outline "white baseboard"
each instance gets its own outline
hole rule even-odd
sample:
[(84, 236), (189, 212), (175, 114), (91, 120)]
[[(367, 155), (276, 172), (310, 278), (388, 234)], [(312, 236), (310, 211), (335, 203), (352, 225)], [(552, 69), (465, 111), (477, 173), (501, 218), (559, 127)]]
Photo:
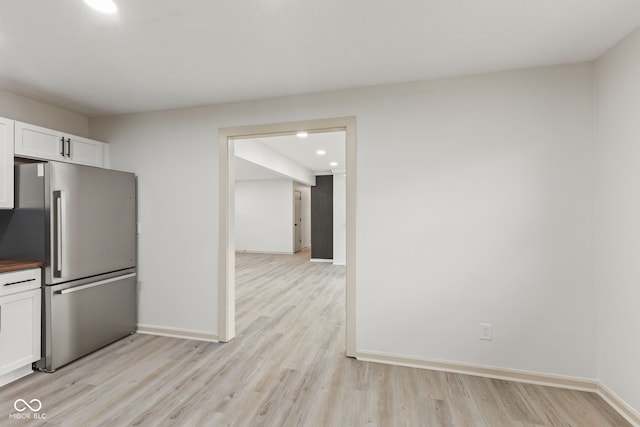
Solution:
[(379, 363), (463, 374), (555, 387), (596, 393), (601, 397), (617, 412), (634, 426), (640, 427), (640, 413), (633, 408), (609, 389), (598, 381), (594, 379), (590, 379), (517, 370), (454, 362), (411, 357), (372, 351), (357, 351), (356, 356), (357, 360)]
[(280, 255), (292, 255), (293, 253), (294, 252), (278, 251), (265, 251), (245, 250), (236, 250), (236, 253), (255, 254), (264, 254), (271, 255), (269, 254)]
[(219, 342), (219, 338), (217, 335), (201, 331), (176, 328), (164, 327), (150, 325), (138, 324), (136, 333), (162, 336), (203, 341), (212, 342)]
[(370, 351), (358, 351), (355, 356), (358, 360), (441, 371), (499, 379), (548, 386), (584, 391), (596, 392), (599, 384), (596, 380), (548, 374), (544, 374), (533, 372), (454, 362), (409, 357)]
[(0, 387), (1, 387), (19, 379), (30, 374), (34, 372), (32, 367), (30, 363), (27, 365), (0, 376)]
[(333, 259), (324, 259), (312, 258), (311, 257), (310, 262), (318, 262), (333, 263)]
[(634, 426), (640, 427), (640, 413), (633, 408), (627, 403), (607, 387), (601, 383), (598, 383), (597, 394), (605, 400), (609, 405)]

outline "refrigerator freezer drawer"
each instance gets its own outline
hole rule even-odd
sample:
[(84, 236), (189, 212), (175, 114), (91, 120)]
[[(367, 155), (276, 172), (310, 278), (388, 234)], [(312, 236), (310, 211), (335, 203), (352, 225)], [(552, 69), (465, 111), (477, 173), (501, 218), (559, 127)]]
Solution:
[(50, 302), (47, 306), (46, 317), (44, 370), (51, 371), (134, 332), (137, 327), (136, 286), (136, 273), (132, 273), (71, 287), (67, 285), (51, 286), (45, 287), (45, 301)]

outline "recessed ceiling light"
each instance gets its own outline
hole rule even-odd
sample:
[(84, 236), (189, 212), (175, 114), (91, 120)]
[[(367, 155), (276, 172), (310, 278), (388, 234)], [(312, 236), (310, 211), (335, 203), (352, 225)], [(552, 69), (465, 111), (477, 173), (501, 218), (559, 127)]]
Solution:
[(94, 9), (98, 11), (103, 13), (112, 14), (117, 12), (117, 6), (113, 0), (84, 0), (85, 3)]
[(324, 150), (318, 150), (316, 153), (317, 155), (322, 156), (326, 154), (326, 151)]
[(338, 164), (337, 162), (331, 162), (330, 165), (331, 167), (335, 167), (339, 165)]
[(300, 131), (296, 133), (296, 136), (300, 138), (306, 138), (308, 136), (308, 132), (304, 131)]

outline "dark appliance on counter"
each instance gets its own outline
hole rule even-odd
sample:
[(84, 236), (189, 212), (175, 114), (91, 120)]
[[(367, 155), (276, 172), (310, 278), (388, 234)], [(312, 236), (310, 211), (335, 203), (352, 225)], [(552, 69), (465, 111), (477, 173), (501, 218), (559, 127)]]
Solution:
[(136, 255), (136, 185), (133, 173), (55, 162), (16, 165), (16, 181), (15, 208), (0, 219), (0, 257), (43, 261), (43, 301), (42, 358), (35, 366), (41, 370), (51, 372), (68, 363), (134, 332), (137, 324)]

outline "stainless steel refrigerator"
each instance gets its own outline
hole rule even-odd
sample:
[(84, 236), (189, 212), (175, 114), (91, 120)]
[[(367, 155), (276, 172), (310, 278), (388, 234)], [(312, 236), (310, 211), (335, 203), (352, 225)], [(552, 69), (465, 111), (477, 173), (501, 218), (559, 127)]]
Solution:
[(16, 165), (16, 189), (15, 210), (4, 221), (0, 256), (22, 259), (41, 259), (45, 264), (43, 271), (43, 326), (42, 359), (35, 366), (43, 371), (52, 371), (78, 358), (134, 332), (137, 324), (136, 255), (136, 192), (135, 175), (131, 173), (55, 162)]

